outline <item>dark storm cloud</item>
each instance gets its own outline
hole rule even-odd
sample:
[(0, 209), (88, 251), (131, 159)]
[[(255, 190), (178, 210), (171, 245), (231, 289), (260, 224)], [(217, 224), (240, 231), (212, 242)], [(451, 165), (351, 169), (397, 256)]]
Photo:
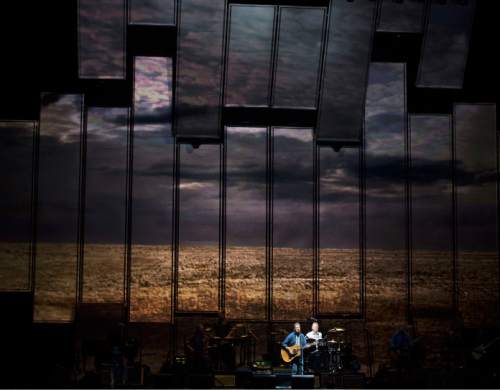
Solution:
[(266, 198), (267, 160), (266, 152), (267, 144), (267, 128), (228, 127), (226, 131), (226, 224), (226, 241), (228, 246), (264, 246), (266, 241)]
[(313, 164), (312, 130), (308, 129), (274, 129), (274, 162), (273, 171), (274, 189), (273, 187), (275, 203), (280, 204), (284, 210), (290, 205), (290, 214), (292, 214), (293, 206), (304, 207), (308, 209), (312, 198), (311, 189), (314, 185)]
[(151, 165), (143, 166), (140, 170), (139, 168), (134, 170), (135, 175), (146, 177), (145, 176), (155, 177), (157, 176), (161, 177), (166, 175), (166, 172), (172, 171), (172, 161), (160, 161), (158, 162), (152, 162)]
[(311, 248), (313, 244), (312, 238), (313, 216), (314, 179), (313, 168), (313, 134), (312, 129), (297, 129), (275, 128), (273, 132), (274, 142), (273, 180), (273, 242), (276, 247), (294, 247)]
[(137, 125), (148, 125), (155, 124), (153, 125), (164, 124), (168, 124), (172, 122), (172, 117), (170, 112), (166, 112), (161, 108), (149, 113), (145, 114), (141, 114), (134, 116), (134, 123)]
[(268, 105), (270, 75), (274, 16), (275, 6), (259, 6), (231, 5), (231, 28), (230, 32), (226, 82), (225, 103), (233, 105)]
[[(451, 160), (436, 161), (431, 158), (427, 159), (423, 158), (412, 158), (412, 164), (413, 168), (410, 173), (410, 179), (413, 184), (431, 184), (449, 180), (451, 175)], [(463, 173), (459, 168), (458, 171), (458, 175), (462, 177)]]
[(336, 152), (328, 148), (321, 148), (319, 154), (319, 197), (320, 201), (319, 210), (319, 220), (320, 240), (319, 244), (321, 248), (356, 248), (359, 244), (359, 218), (360, 186), (359, 155), (360, 151), (356, 148), (346, 148)]
[(323, 20), (325, 13), (324, 9), (312, 8), (285, 8), (281, 8), (279, 42), (275, 80), (275, 87), (273, 93), (274, 105), (289, 107), (316, 107), (318, 74), (321, 54), (321, 48), (323, 29)]
[(167, 25), (171, 25), (175, 24), (175, 0), (129, 0), (130, 23), (137, 24)]
[(125, 42), (124, 38), (125, 30), (125, 4), (124, 0), (79, 0), (79, 12), (78, 16), (79, 20), (79, 73), (81, 77), (100, 78), (125, 78)]
[(179, 232), (181, 244), (191, 244), (195, 243), (202, 244), (218, 245), (219, 235), (220, 189), (220, 145), (203, 145), (196, 149), (183, 144), (180, 149), (179, 194)]

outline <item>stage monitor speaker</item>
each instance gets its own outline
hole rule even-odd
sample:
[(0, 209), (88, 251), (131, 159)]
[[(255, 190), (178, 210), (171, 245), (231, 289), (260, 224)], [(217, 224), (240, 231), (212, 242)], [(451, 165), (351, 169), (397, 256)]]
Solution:
[(257, 389), (266, 389), (275, 388), (276, 379), (276, 375), (272, 374), (257, 374), (253, 375), (253, 382), (251, 387)]
[(181, 374), (166, 373), (162, 373), (154, 376), (153, 381), (154, 388), (169, 389), (174, 389), (187, 387), (185, 385), (185, 377)]
[(228, 375), (216, 374), (214, 378), (216, 388), (232, 388), (236, 387), (236, 379), (235, 375)]
[(314, 388), (314, 375), (292, 375), (292, 380), (291, 382), (292, 388), (297, 389), (305, 389)]
[(214, 388), (214, 376), (210, 374), (191, 374), (188, 378), (188, 388), (203, 389), (207, 389)]
[(280, 372), (275, 370), (274, 372), (276, 376), (275, 388), (280, 389), (287, 389), (291, 388), (291, 373), (288, 371), (282, 371)]
[(243, 368), (237, 368), (236, 371), (236, 387), (239, 388), (252, 388), (253, 374), (252, 370), (250, 368), (246, 368), (242, 367)]
[(344, 374), (342, 378), (342, 387), (345, 389), (360, 389), (365, 387), (365, 378), (363, 374), (359, 374), (358, 373), (354, 374)]

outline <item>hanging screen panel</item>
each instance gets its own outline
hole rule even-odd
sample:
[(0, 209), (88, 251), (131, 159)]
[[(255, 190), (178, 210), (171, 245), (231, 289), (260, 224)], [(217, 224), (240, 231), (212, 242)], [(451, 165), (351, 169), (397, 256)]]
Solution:
[(318, 80), (322, 51), (322, 44), (325, 10), (321, 8), (293, 7), (280, 7), (278, 48), (275, 79), (273, 91), (273, 106), (299, 108), (316, 108), (317, 104)]
[(10, 291), (29, 290), (31, 285), (31, 269), (32, 265), (31, 254), (32, 232), (32, 198), (34, 137), (36, 129), (36, 122), (0, 121), (0, 178), (2, 185), (0, 189), (0, 218), (1, 222), (0, 229), (0, 291)]
[(369, 0), (348, 1), (344, 0), (331, 0), (328, 41), (324, 66), (321, 96), (320, 100), (318, 124), (318, 140), (360, 141), (364, 112), (368, 66), (370, 59), (376, 7), (376, 2)]
[(272, 6), (242, 5), (230, 5), (230, 22), (229, 45), (227, 60), (225, 95), (225, 106), (268, 106), (270, 97), (272, 55), (273, 45), (273, 35), (276, 7)]
[(125, 79), (126, 75), (125, 65), (126, 59), (126, 44), (125, 40), (126, 32), (126, 0), (78, 0), (78, 52), (79, 78)]
[(431, 2), (426, 30), (425, 32), (417, 79), (417, 86), (421, 87), (442, 88), (462, 88), (468, 53), (469, 42), (474, 16), (475, 0), (461, 1), (451, 1), (443, 2), (435, 0)]
[(406, 0), (402, 1), (388, 0), (383, 0), (381, 3), (379, 17), (377, 25), (377, 31), (386, 32), (419, 33), (421, 33), (423, 28), (425, 4), (425, 0)]
[(154, 25), (175, 25), (176, 0), (129, 0), (129, 24)]
[(177, 309), (181, 311), (218, 311), (219, 305), (220, 248), (219, 242), (220, 214), (221, 145), (202, 145), (197, 148), (187, 145), (179, 145), (179, 215), (178, 292)]
[(267, 128), (226, 127), (226, 259), (226, 296), (225, 303), (226, 317), (240, 319), (266, 319), (266, 240), (267, 224), (266, 220), (267, 198)]
[(171, 318), (173, 201), (174, 140), (171, 131), (172, 95), (172, 59), (159, 57), (136, 57), (134, 63), (134, 107), (133, 140), (131, 244), (130, 259), (131, 263), (130, 298), (130, 320), (134, 322), (169, 322)]
[(81, 95), (67, 95), (43, 94), (41, 104), (38, 178), (37, 230), (34, 302), (34, 322), (67, 322), (73, 319), (76, 299), (78, 242), (78, 224), (80, 164), (80, 146), (83, 98)]
[(85, 171), (84, 248), (83, 255), (83, 288), (82, 301), (88, 303), (104, 303), (115, 302), (119, 303), (124, 301), (125, 240), (125, 229), (127, 182), (128, 118), (129, 110), (125, 108), (104, 108), (88, 107), (87, 112)]
[(188, 137), (215, 138), (220, 137), (220, 113), (222, 97), (222, 68), (225, 2), (224, 0), (180, 0), (179, 27), (177, 48), (175, 124), (175, 131), (177, 136)]
[(410, 133), (410, 169), (412, 232), (412, 288), (413, 306), (423, 316), (436, 310), (448, 310), (452, 309), (453, 289), (453, 258), (452, 181), (451, 148), (452, 142), (451, 117), (446, 115), (411, 115), (409, 119)]
[(492, 104), (457, 104), (454, 109), (456, 198), (459, 293), (459, 308), (467, 326), (476, 326), (492, 324), (498, 312), (498, 261), (497, 194), (497, 152), (496, 106)]
[(272, 305), (273, 319), (278, 320), (291, 319), (303, 319), (312, 316), (313, 305), (314, 207), (314, 142), (312, 129), (284, 128), (274, 128), (272, 137), (273, 147), (273, 177), (272, 274), (273, 279), (272, 292)]
[(374, 342), (374, 353), (377, 359), (385, 359), (387, 355), (387, 342), (397, 325), (406, 322), (407, 284), (407, 263), (408, 257), (406, 246), (407, 223), (405, 201), (405, 146), (406, 118), (405, 89), (406, 81), (404, 64), (396, 63), (371, 63), (367, 96), (365, 131), (365, 181), (366, 191), (365, 195), (366, 263), (366, 315), (373, 333), (378, 335)]
[(361, 308), (361, 282), (360, 273), (361, 261), (360, 238), (360, 150), (356, 148), (344, 148), (337, 152), (327, 147), (320, 147), (319, 153), (319, 313), (359, 313)]

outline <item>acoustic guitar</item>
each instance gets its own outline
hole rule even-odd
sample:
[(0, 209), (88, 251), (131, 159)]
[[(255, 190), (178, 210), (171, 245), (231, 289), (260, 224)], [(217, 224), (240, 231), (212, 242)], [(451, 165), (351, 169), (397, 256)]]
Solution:
[(315, 343), (315, 342), (308, 344), (303, 348), (299, 345), (295, 345), (290, 347), (283, 347), (281, 350), (281, 354), (282, 360), (286, 363), (290, 363), (296, 358), (300, 356), (301, 356), (302, 352), (303, 349), (306, 349), (316, 344)]

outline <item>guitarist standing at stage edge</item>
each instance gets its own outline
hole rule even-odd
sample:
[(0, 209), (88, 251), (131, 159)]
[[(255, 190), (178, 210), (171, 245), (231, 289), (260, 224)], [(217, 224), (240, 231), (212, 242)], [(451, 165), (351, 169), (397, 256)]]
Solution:
[(286, 336), (282, 343), (282, 347), (288, 350), (291, 356), (296, 353), (292, 347), (296, 346), (300, 346), (299, 352), (297, 352), (301, 355), (293, 359), (292, 366), (292, 374), (303, 375), (304, 371), (304, 362), (302, 350), (306, 347), (307, 344), (305, 336), (301, 332), (301, 326), (299, 322), (294, 323), (294, 330)]

